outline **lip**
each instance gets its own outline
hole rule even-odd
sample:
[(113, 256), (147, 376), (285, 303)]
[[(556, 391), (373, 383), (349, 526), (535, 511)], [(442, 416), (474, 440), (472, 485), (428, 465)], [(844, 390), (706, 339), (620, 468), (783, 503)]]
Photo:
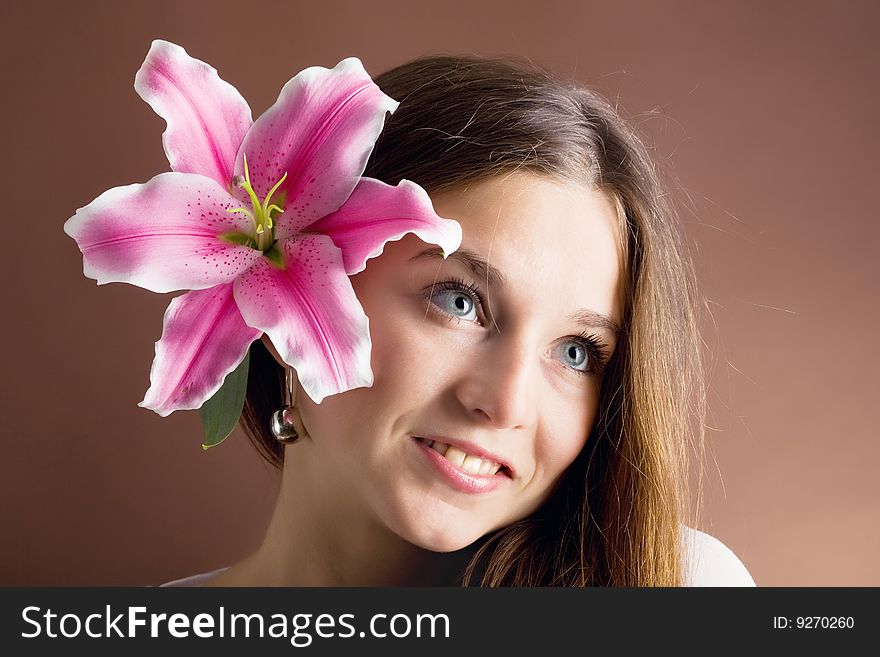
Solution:
[[(468, 473), (454, 465), (435, 450), (428, 446), (426, 440), (446, 441), (438, 437), (424, 436), (422, 441), (412, 435), (412, 440), (433, 466), (450, 485), (458, 491), (472, 494), (492, 492), (511, 478), (503, 469), (493, 475), (477, 475)], [(469, 454), (490, 460), (496, 460), (484, 452), (478, 453), (472, 450)], [(464, 451), (464, 447), (459, 443), (453, 445)], [(500, 460), (495, 462), (503, 464)]]
[(487, 450), (474, 443), (464, 440), (437, 435), (418, 435), (425, 440), (431, 440), (449, 445), (455, 447), (468, 454), (484, 460), (492, 461), (501, 465), (507, 470), (506, 474), (510, 479), (515, 478), (516, 473), (511, 464), (502, 457)]

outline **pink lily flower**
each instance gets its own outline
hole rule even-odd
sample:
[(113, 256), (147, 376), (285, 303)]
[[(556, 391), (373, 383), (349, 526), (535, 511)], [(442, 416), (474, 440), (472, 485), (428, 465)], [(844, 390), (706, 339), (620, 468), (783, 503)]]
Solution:
[(385, 243), (411, 233), (451, 254), (461, 245), (461, 225), (436, 215), (427, 192), (408, 180), (392, 186), (361, 175), (386, 118), (399, 104), (379, 90), (357, 58), (346, 58), (334, 68), (310, 67), (286, 83), (274, 105), (254, 122), (247, 101), (208, 64), (190, 57), (182, 47), (157, 39), (135, 78), (135, 90), (168, 123), (162, 142), (172, 169), (144, 183), (110, 189), (76, 212), (63, 226), (84, 254), (84, 274), (100, 283), (125, 282), (156, 292), (191, 290), (170, 301), (151, 371), (151, 385), (140, 405), (165, 416), (176, 410), (199, 408), (219, 390), (226, 376), (243, 360), (251, 343), (266, 333), (285, 362), (296, 369), (301, 386), (317, 404), (326, 396), (371, 384), (369, 322), (347, 278), (365, 268), (367, 260), (382, 253)]

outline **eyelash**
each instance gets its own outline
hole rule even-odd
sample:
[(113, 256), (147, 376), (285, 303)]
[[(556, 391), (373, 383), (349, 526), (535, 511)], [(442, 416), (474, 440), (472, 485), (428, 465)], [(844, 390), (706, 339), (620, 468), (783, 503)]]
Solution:
[[(587, 370), (580, 370), (566, 365), (567, 369), (580, 376), (584, 376), (592, 374), (601, 375), (607, 365), (608, 357), (608, 345), (597, 335), (583, 331), (575, 336), (568, 336), (585, 349), (592, 364), (591, 368)], [(438, 291), (457, 291), (468, 295), (479, 309), (486, 308), (478, 286), (458, 278), (452, 278), (435, 284), (430, 289), (427, 299), (431, 310), (439, 314), (449, 321), (455, 321), (459, 324), (464, 320), (441, 309), (431, 300)]]

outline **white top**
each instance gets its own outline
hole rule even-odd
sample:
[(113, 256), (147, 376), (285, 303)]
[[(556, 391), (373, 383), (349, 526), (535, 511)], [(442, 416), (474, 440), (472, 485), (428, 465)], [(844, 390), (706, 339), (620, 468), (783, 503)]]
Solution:
[[(756, 585), (745, 566), (735, 554), (719, 540), (710, 535), (695, 529), (682, 525), (681, 529), (682, 533), (684, 576), (684, 586), (691, 587), (755, 587)], [(216, 570), (171, 581), (160, 585), (164, 587), (197, 587), (228, 569), (221, 568)]]
[(728, 547), (715, 537), (695, 529), (682, 525), (681, 529), (682, 535), (684, 575), (684, 586), (693, 587), (756, 587), (755, 582), (742, 562)]

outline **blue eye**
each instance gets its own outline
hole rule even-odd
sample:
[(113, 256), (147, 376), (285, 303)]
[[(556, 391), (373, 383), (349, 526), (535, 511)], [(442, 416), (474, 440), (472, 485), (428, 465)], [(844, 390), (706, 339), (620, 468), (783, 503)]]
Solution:
[[(458, 279), (434, 283), (427, 298), (432, 305), (447, 318), (452, 320), (482, 323), (478, 315), (478, 309), (483, 308), (483, 299), (477, 287)], [(579, 376), (600, 375), (608, 362), (609, 356), (608, 348), (598, 336), (583, 332), (577, 336), (571, 336), (555, 348), (555, 354), (569, 371)]]
[(441, 289), (433, 294), (431, 299), (442, 311), (459, 319), (470, 321), (474, 321), (477, 319), (476, 312), (476, 303), (469, 295), (457, 289)]
[(583, 332), (579, 335), (571, 337), (557, 348), (562, 362), (574, 373), (580, 375), (601, 375), (609, 360), (608, 346), (598, 336)]
[(563, 361), (567, 366), (579, 371), (587, 371), (593, 366), (587, 349), (578, 341), (569, 341), (562, 344), (560, 350)]

